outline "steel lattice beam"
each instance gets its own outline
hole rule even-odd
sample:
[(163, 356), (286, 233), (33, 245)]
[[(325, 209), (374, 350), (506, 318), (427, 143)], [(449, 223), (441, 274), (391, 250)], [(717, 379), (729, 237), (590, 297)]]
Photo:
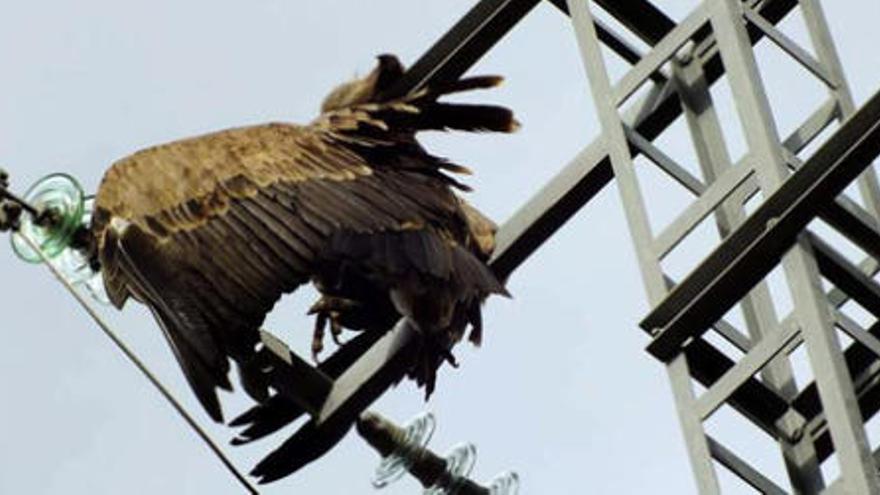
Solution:
[(668, 360), (676, 354), (684, 342), (706, 330), (773, 268), (782, 256), (794, 243), (797, 235), (851, 182), (880, 154), (880, 93), (878, 93), (836, 132), (816, 153), (812, 158), (759, 207), (741, 227), (717, 248), (639, 324), (646, 330), (658, 334), (648, 347), (649, 351), (660, 360)]
[[(655, 337), (648, 350), (665, 362), (699, 492), (718, 493), (720, 488), (713, 457), (753, 486), (765, 485), (756, 471), (724, 449), (714, 448), (702, 424), (721, 404), (728, 403), (778, 439), (795, 492), (818, 493), (826, 486), (818, 464), (826, 453), (827, 432), (832, 434), (848, 490), (862, 494), (880, 493), (880, 485), (858, 409), (853, 407), (867, 397), (855, 390), (830, 318), (862, 346), (880, 352), (880, 341), (828, 302), (854, 297), (869, 308), (880, 306), (880, 289), (857, 268), (803, 229), (820, 214), (848, 237), (864, 246), (877, 237), (876, 218), (880, 203), (876, 175), (871, 169), (861, 174), (877, 154), (877, 104), (873, 100), (850, 120), (803, 166), (794, 153), (818, 135), (834, 117), (850, 117), (855, 109), (817, 0), (799, 0), (816, 53), (815, 57), (774, 27), (763, 11), (767, 1), (706, 0), (669, 33), (616, 84), (612, 84), (600, 45), (590, 0), (568, 0), (582, 56), (650, 304), (656, 307), (641, 325)], [(707, 184), (651, 144), (620, 115), (621, 105), (655, 71), (671, 66), (676, 90), (682, 95), (687, 121)], [(763, 33), (827, 86), (832, 100), (818, 109), (784, 142), (780, 140), (751, 45)], [(654, 236), (632, 157), (638, 151), (699, 198), (664, 230), (659, 238)], [(720, 246), (670, 293), (661, 260), (709, 214), (714, 216), (723, 240)], [(708, 86), (714, 76), (713, 36), (718, 38), (723, 62), (749, 150), (744, 164), (733, 168)], [(798, 392), (787, 353), (802, 343), (806, 347), (823, 410), (811, 416), (789, 406)], [(764, 277), (780, 264), (791, 292), (794, 312), (780, 324)], [(701, 337), (713, 325), (746, 355), (735, 362)], [(750, 334), (747, 340), (719, 318), (740, 302)], [(846, 198), (834, 199), (855, 178), (866, 203), (865, 210)], [(754, 214), (745, 212), (744, 203), (758, 191), (769, 197)], [(820, 289), (820, 272), (839, 287), (828, 298)], [(708, 387), (698, 398), (692, 388), (691, 375)], [(769, 411), (754, 402), (760, 394), (777, 406)], [(807, 419), (815, 426), (816, 436), (802, 434)], [(689, 40), (696, 48), (683, 56), (679, 50)]]

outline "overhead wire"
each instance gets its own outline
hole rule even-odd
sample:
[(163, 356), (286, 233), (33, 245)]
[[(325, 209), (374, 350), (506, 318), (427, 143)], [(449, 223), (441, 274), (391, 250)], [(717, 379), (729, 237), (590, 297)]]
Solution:
[(257, 490), (237, 468), (219, 447), (172, 393), (151, 371), (145, 364), (125, 343), (112, 329), (62, 272), (49, 259), (35, 241), (20, 231), (18, 234), (39, 257), (53, 275), (73, 296), (82, 307), (96, 323), (101, 330), (126, 357), (148, 380), (202, 440), (216, 456), (224, 466), (250, 494), (260, 494)]

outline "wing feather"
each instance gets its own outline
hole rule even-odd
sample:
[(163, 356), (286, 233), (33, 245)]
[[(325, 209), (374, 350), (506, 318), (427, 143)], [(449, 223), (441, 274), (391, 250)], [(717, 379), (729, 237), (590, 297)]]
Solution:
[[(146, 303), (156, 315), (192, 387), (213, 418), (221, 417), (215, 388), (227, 388), (228, 355), (238, 362), (249, 392), (258, 400), (265, 397), (255, 357), (259, 326), (279, 297), (327, 269), (344, 263), (357, 264), (363, 273), (407, 280), (414, 276), (449, 283), (467, 299), (504, 290), (483, 264), (467, 249), (468, 223), (452, 187), (463, 187), (444, 173), (467, 171), (425, 152), (413, 137), (421, 129), (510, 130), (514, 124), (508, 111), (489, 106), (438, 104), (438, 95), (498, 84), (495, 78), (462, 81), (437, 92), (422, 92), (394, 101), (365, 101), (339, 96), (352, 105), (334, 107), (309, 126), (270, 124), (228, 130), (142, 150), (112, 165), (97, 194), (93, 228), (110, 298), (120, 307), (130, 295)], [(126, 262), (120, 257), (121, 233), (136, 232), (136, 242), (126, 248)]]
[[(166, 271), (163, 263), (155, 263), (158, 259), (152, 245), (138, 232), (137, 227), (132, 227), (121, 236), (117, 245), (121, 267), (129, 277), (128, 283), (148, 305), (155, 316), (191, 387), (204, 408), (215, 421), (222, 422), (222, 413), (215, 388), (231, 389), (227, 376), (229, 363), (219, 349), (214, 337), (202, 318), (194, 310), (194, 306), (187, 304), (180, 292), (175, 289), (175, 282)], [(162, 287), (162, 291), (156, 290), (157, 286)]]
[[(231, 356), (241, 363), (251, 361), (257, 328), (280, 296), (308, 280), (319, 264), (334, 263), (333, 256), (355, 260), (363, 253), (372, 265), (398, 277), (413, 270), (433, 276), (449, 276), (451, 263), (440, 232), (460, 229), (460, 219), (454, 215), (457, 200), (444, 184), (432, 184), (433, 179), (421, 173), (393, 168), (392, 150), (376, 151), (377, 143), (358, 155), (347, 142), (334, 144), (326, 129), (273, 125), (233, 131), (142, 151), (112, 167), (97, 197), (103, 223), (96, 225), (105, 273), (111, 274), (114, 300), (119, 306), (130, 293), (151, 306), (199, 399), (214, 419), (221, 417), (214, 389), (227, 387), (228, 364), (222, 356)], [(130, 254), (131, 262), (119, 263), (118, 246), (110, 245), (113, 219), (124, 220), (138, 235), (139, 249)], [(135, 267), (160, 266), (175, 273), (175, 284), (156, 284), (149, 291)], [(344, 232), (367, 236), (366, 242), (355, 240), (338, 253), (328, 250), (334, 237)], [(249, 376), (251, 395), (262, 396), (259, 377)], [(180, 191), (180, 182), (163, 185), (155, 181), (179, 181), (191, 188), (190, 195)], [(147, 166), (159, 169), (157, 173), (145, 174)]]

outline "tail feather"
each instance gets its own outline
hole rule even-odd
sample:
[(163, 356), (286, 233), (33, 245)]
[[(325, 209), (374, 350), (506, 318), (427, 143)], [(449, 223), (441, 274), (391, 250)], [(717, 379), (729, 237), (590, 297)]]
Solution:
[(444, 130), (451, 129), (475, 132), (512, 132), (518, 129), (519, 124), (515, 119), (511, 110), (500, 106), (477, 104), (464, 104), (432, 103), (420, 108), (420, 114), (411, 116), (415, 121), (413, 125), (417, 130)]
[(451, 353), (447, 336), (442, 334), (437, 336), (425, 336), (420, 346), (413, 365), (408, 374), (410, 378), (414, 380), (419, 387), (424, 387), (425, 391), (425, 400), (429, 399), (435, 388), (437, 371), (443, 362), (447, 361), (455, 367), (457, 367), (457, 363)]
[(410, 97), (408, 103), (419, 112), (411, 115), (413, 119), (412, 127), (417, 130), (446, 130), (450, 129), (477, 132), (514, 132), (519, 128), (519, 124), (510, 109), (496, 105), (478, 104), (443, 103), (436, 101), (441, 97), (452, 94), (495, 87), (503, 83), (503, 77), (494, 75), (463, 78), (452, 82), (438, 84)]
[(464, 78), (445, 84), (435, 85), (432, 92), (438, 95), (444, 95), (481, 89), (487, 89), (501, 85), (505, 79), (501, 76), (497, 75), (487, 75), (483, 76), (476, 76)]
[(437, 100), (451, 94), (495, 87), (502, 83), (503, 78), (496, 75), (468, 77), (449, 82), (435, 84), (401, 97), (388, 98), (382, 94), (393, 87), (404, 75), (403, 65), (392, 55), (380, 55), (376, 68), (367, 77), (346, 83), (335, 89), (325, 100), (322, 109), (326, 114), (350, 117), (353, 113), (362, 115), (358, 132), (372, 132), (413, 133), (424, 130), (445, 130), (449, 129), (482, 132), (514, 132), (519, 126), (511, 110), (500, 106), (475, 104), (442, 103)]

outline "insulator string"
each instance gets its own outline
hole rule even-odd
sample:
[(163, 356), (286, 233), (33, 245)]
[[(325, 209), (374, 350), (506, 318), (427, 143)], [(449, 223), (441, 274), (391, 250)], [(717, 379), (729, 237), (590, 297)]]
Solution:
[(5, 199), (13, 202), (22, 207), (22, 209), (31, 215), (36, 222), (40, 216), (40, 211), (26, 201), (13, 194), (0, 184), (0, 200)]
[(36, 252), (55, 278), (66, 288), (89, 315), (97, 324), (102, 331), (139, 371), (143, 374), (210, 449), (227, 469), (250, 494), (258, 495), (259, 493), (204, 430), (189, 413), (177, 399), (126, 344), (117, 335), (60, 270), (56, 267), (35, 242), (29, 236), (19, 233), (17, 234)]

